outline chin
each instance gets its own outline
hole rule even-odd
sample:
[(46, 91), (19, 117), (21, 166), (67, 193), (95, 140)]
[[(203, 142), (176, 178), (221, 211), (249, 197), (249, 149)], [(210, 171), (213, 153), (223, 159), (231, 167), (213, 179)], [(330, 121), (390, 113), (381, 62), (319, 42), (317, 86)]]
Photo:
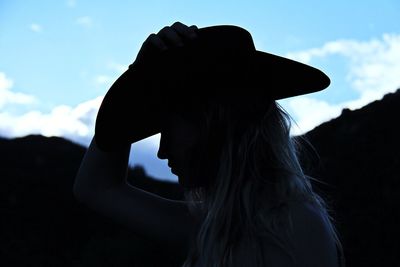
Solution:
[(185, 183), (185, 179), (182, 178), (184, 177), (178, 176), (178, 181), (181, 186), (187, 188), (191, 187), (190, 186), (189, 184)]
[(178, 181), (180, 185), (185, 186), (185, 184), (181, 176), (178, 175)]

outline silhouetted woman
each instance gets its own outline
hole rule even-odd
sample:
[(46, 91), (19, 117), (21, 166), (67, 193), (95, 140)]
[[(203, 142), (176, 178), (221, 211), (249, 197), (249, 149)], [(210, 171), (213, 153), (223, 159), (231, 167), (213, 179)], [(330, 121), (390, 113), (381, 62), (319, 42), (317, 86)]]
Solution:
[[(201, 28), (176, 22), (170, 27), (166, 27), (146, 39), (135, 61), (113, 85), (104, 98), (97, 116), (95, 134), (80, 167), (74, 187), (75, 196), (90, 207), (112, 218), (145, 237), (174, 249), (186, 257), (183, 267), (196, 266), (276, 266), (329, 267), (344, 266), (342, 247), (324, 200), (313, 191), (309, 177), (304, 174), (297, 157), (300, 147), (298, 139), (290, 136), (290, 118), (275, 100), (322, 90), (329, 85), (329, 78), (322, 72), (310, 66), (255, 49), (250, 33), (240, 27), (225, 25)], [(184, 190), (185, 200), (181, 201), (167, 199), (134, 187), (125, 182), (131, 143), (161, 132), (158, 158), (167, 160), (172, 172), (177, 175)]]

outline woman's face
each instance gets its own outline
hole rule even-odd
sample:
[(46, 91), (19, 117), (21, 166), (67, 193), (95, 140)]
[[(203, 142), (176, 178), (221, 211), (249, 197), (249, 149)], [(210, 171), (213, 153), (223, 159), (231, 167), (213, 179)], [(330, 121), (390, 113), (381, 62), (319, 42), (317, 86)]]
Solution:
[(192, 163), (189, 159), (193, 159), (193, 149), (199, 141), (199, 127), (195, 123), (183, 118), (183, 117), (176, 113), (172, 113), (165, 116), (163, 120), (164, 124), (161, 132), (161, 136), (159, 148), (157, 156), (161, 159), (168, 159), (168, 165), (171, 169), (172, 173), (178, 176), (179, 182), (183, 187), (191, 187), (197, 185), (196, 180), (194, 177), (193, 167)]

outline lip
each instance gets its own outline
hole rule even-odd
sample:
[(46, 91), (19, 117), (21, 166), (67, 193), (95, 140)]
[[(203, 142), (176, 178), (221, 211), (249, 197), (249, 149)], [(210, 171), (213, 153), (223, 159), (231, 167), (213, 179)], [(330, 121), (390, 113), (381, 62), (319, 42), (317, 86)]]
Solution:
[(176, 169), (176, 168), (173, 164), (169, 164), (168, 162), (169, 169), (170, 168), (172, 173), (175, 173)]
[(168, 162), (168, 166), (171, 170), (171, 174), (172, 173), (176, 175), (176, 166), (170, 162)]

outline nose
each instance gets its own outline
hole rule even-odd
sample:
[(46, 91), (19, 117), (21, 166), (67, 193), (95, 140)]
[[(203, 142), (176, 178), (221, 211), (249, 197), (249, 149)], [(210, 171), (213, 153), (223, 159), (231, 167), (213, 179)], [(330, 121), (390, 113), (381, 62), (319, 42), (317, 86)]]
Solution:
[(166, 159), (168, 158), (166, 150), (166, 146), (165, 137), (164, 138), (162, 134), (161, 134), (159, 146), (158, 152), (157, 153), (157, 157), (160, 159)]

